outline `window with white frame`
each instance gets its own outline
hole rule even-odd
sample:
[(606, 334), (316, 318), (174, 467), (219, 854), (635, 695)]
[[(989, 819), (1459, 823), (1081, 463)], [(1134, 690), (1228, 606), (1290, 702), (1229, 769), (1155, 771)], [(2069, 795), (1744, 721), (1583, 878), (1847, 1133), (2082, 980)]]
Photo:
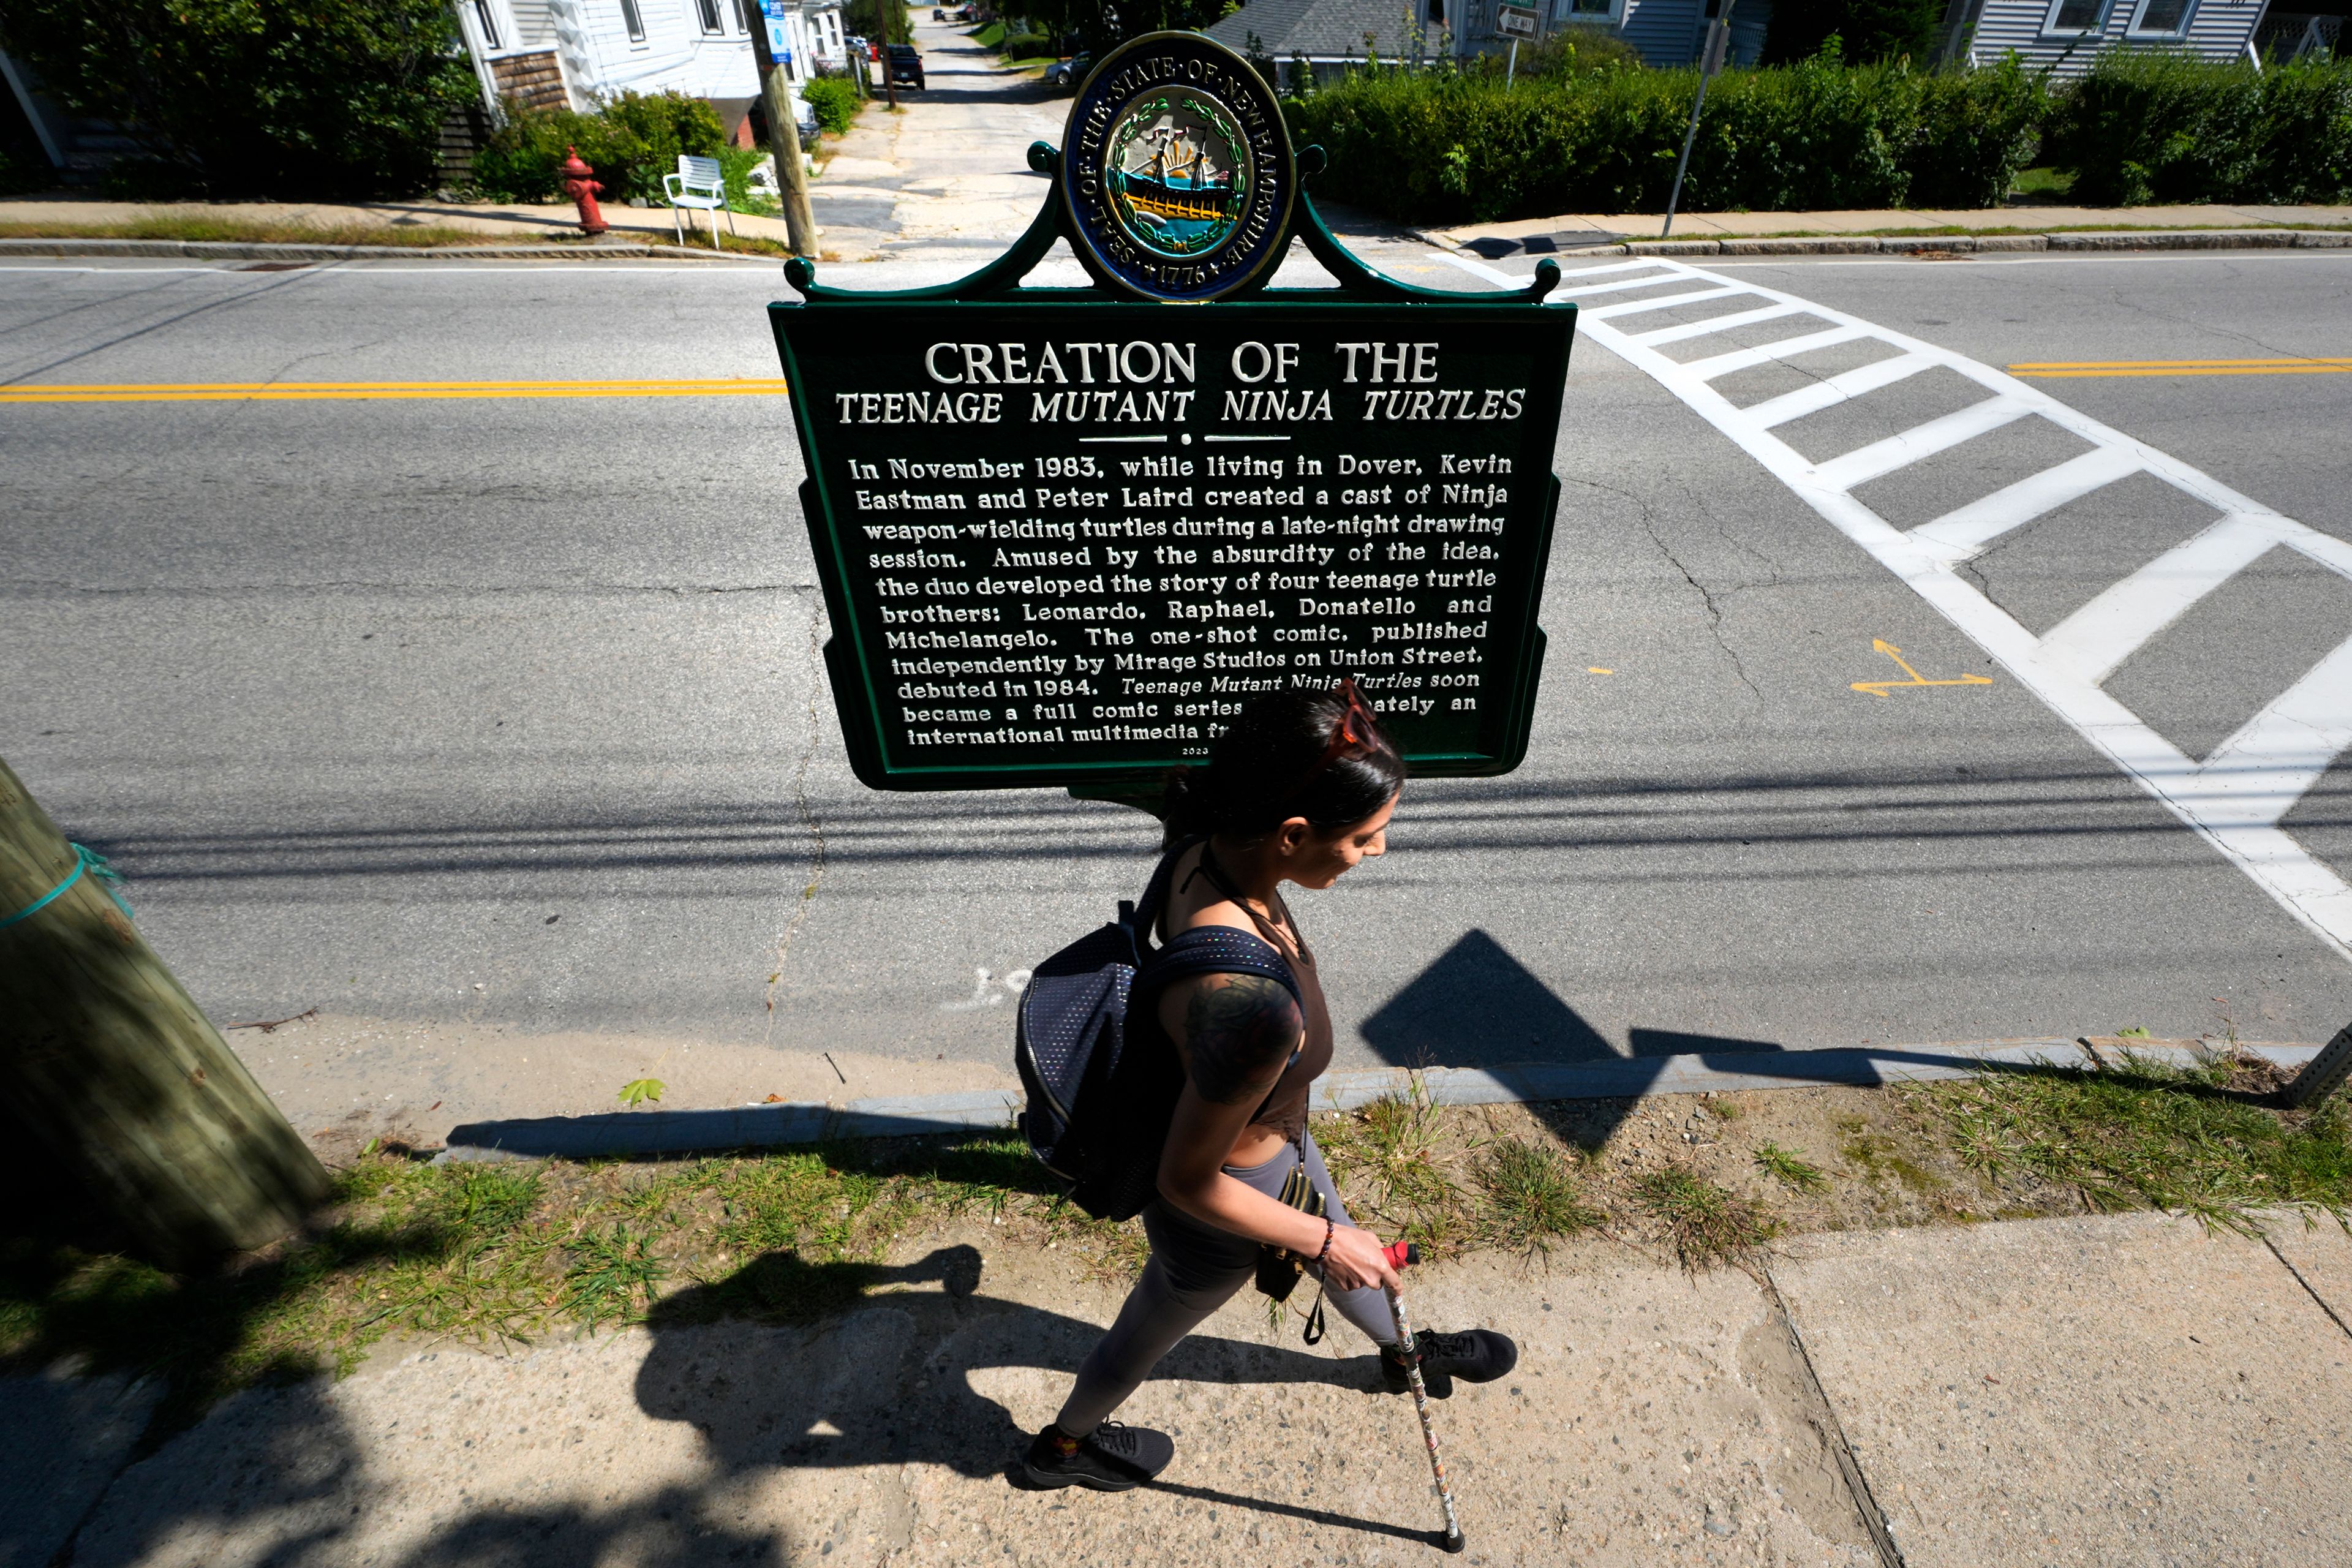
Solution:
[(2106, 8), (2106, 0), (2053, 0), (2042, 28), (2046, 35), (2082, 35), (2102, 30)]
[(1553, 0), (1550, 19), (1554, 25), (1572, 23), (1595, 24), (1613, 23), (1622, 19), (1624, 0)]
[(493, 0), (471, 0), (484, 47), (489, 50), (497, 50), (504, 47), (498, 26), (497, 10)]
[(726, 30), (719, 9), (719, 0), (696, 0), (696, 6), (701, 31), (708, 36), (723, 36)]
[(2193, 0), (2137, 0), (2127, 31), (2134, 36), (2176, 37), (2185, 35), (2194, 9)]
[(633, 42), (644, 43), (646, 37), (644, 20), (637, 0), (620, 0), (620, 9), (628, 38)]

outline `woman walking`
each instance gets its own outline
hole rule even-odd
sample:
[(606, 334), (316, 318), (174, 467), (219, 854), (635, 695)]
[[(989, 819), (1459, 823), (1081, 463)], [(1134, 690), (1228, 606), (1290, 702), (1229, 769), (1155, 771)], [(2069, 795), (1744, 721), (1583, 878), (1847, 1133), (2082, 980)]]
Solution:
[[(1330, 694), (1289, 690), (1258, 698), (1213, 745), (1207, 767), (1180, 771), (1169, 785), (1163, 860), (1154, 876), (1160, 958), (1251, 951), (1265, 968), (1260, 943), (1287, 966), (1297, 991), (1259, 973), (1200, 972), (1154, 986), (1148, 961), (1128, 1004), (1132, 1048), (1161, 1032), (1182, 1063), (1185, 1076), (1158, 1169), (1158, 1195), (1142, 1212), (1151, 1258), (1112, 1327), (1081, 1366), (1066, 1405), (1028, 1449), (1024, 1469), (1034, 1485), (1125, 1490), (1156, 1476), (1173, 1456), (1167, 1436), (1108, 1420), (1162, 1357), (1255, 1275), (1265, 1247), (1300, 1258), (1328, 1291), (1329, 1305), (1377, 1343), (1386, 1388), (1402, 1393), (1410, 1384), (1383, 1290), (1398, 1283), (1376, 1237), (1351, 1224), (1307, 1124), (1310, 1084), (1329, 1066), (1334, 1040), (1315, 959), (1279, 891), (1282, 883), (1325, 889), (1367, 858), (1381, 856), (1406, 770), (1349, 680)], [(1517, 1347), (1499, 1332), (1421, 1333), (1419, 1363), (1432, 1395), (1449, 1396), (1454, 1378), (1481, 1383), (1507, 1373)], [(1301, 1167), (1324, 1213), (1296, 1206), (1280, 1196)]]

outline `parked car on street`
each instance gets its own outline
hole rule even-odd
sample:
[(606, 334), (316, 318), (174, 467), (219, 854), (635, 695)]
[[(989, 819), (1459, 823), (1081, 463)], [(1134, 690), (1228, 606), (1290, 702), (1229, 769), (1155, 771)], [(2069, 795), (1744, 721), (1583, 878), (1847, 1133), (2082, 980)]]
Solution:
[(1050, 88), (1075, 92), (1092, 68), (1093, 61), (1090, 53), (1082, 53), (1047, 66), (1044, 75), (1044, 82)]
[(924, 67), (918, 50), (912, 45), (892, 44), (887, 48), (889, 80), (920, 89), (925, 87)]

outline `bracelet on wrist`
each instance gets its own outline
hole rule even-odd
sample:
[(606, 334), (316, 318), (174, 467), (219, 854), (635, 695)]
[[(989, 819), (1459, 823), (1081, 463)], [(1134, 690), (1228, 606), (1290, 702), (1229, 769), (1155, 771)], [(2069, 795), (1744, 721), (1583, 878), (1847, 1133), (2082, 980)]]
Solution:
[(1326, 1235), (1320, 1248), (1315, 1258), (1316, 1265), (1319, 1268), (1327, 1261), (1336, 1230), (1334, 1220), (1326, 1215)]

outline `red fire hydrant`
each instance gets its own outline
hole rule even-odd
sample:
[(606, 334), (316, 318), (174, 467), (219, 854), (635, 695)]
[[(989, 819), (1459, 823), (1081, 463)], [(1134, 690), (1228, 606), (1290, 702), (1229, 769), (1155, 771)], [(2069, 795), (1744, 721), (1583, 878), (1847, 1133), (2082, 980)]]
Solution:
[(595, 171), (578, 157), (575, 147), (567, 146), (567, 160), (559, 168), (562, 188), (575, 201), (579, 213), (579, 225), (584, 235), (593, 237), (607, 231), (609, 226), (604, 219), (596, 197), (604, 187), (591, 177)]

